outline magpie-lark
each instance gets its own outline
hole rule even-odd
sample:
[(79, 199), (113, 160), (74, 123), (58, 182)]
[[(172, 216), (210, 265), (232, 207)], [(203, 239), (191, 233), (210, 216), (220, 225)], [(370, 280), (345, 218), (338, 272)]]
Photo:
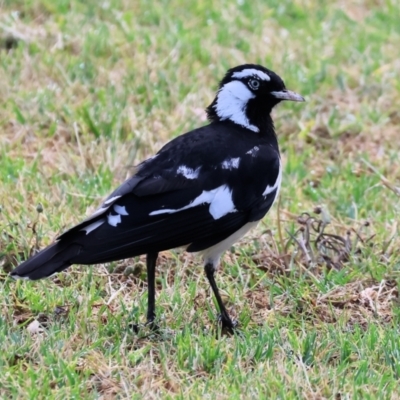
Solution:
[(139, 164), (134, 175), (113, 192), (93, 215), (58, 237), (55, 242), (17, 267), (11, 274), (14, 278), (36, 280), (48, 277), (67, 268), (73, 264), (90, 264), (103, 263), (147, 254), (148, 303), (147, 322), (153, 323), (155, 316), (155, 267), (159, 251), (183, 246), (189, 252), (201, 252), (204, 258), (205, 272), (219, 306), (222, 326), (232, 331), (236, 324), (229, 316), (221, 299), (214, 277), (222, 253), (264, 217), (276, 199), (281, 183), (282, 171), (277, 139), (270, 114), (273, 107), (283, 100), (305, 101), (299, 94), (287, 90), (281, 78), (272, 71), (259, 65), (247, 64), (230, 69), (220, 83), (215, 99), (206, 110), (210, 123), (180, 136), (167, 143), (156, 155)]

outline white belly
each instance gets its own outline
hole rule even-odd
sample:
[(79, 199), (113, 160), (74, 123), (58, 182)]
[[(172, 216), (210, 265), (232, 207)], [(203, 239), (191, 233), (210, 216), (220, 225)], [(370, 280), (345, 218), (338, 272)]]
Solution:
[(254, 221), (256, 222), (251, 222), (246, 224), (241, 228), (237, 231), (222, 241), (213, 246), (206, 249), (200, 252), (202, 255), (205, 263), (212, 263), (215, 269), (217, 268), (220, 258), (223, 252), (227, 250), (238, 240), (243, 236), (251, 229), (257, 225), (259, 221)]

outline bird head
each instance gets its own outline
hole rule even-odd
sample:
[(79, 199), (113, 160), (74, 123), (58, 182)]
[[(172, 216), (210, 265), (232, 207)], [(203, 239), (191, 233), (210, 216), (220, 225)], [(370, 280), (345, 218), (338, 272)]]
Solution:
[(304, 101), (303, 97), (296, 93), (286, 89), (284, 82), (276, 73), (262, 66), (253, 64), (245, 64), (228, 70), (225, 76), (220, 83), (219, 89), (213, 102), (207, 109), (208, 118), (212, 121), (220, 121), (229, 120), (255, 132), (259, 132), (267, 128), (270, 118), (270, 114), (273, 107), (283, 100), (300, 101)]

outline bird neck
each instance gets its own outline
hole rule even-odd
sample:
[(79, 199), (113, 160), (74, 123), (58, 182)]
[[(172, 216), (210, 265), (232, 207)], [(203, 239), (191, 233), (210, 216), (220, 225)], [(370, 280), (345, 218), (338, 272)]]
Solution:
[(238, 110), (238, 112), (234, 114), (221, 115), (218, 113), (217, 100), (216, 98), (211, 105), (207, 107), (206, 111), (208, 120), (211, 122), (218, 122), (229, 121), (265, 138), (267, 138), (274, 143), (277, 143), (273, 120), (270, 114), (271, 109), (267, 110), (264, 109), (262, 115), (260, 112), (260, 108), (257, 108), (257, 105), (249, 103), (245, 110)]

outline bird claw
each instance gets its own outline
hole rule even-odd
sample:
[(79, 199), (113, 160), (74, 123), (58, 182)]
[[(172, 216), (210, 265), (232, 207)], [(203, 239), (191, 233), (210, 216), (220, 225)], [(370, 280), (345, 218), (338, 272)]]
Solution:
[(146, 322), (145, 326), (149, 327), (150, 330), (156, 333), (158, 333), (160, 331), (160, 327), (159, 326), (154, 320), (155, 319), (151, 319)]
[(222, 332), (231, 334), (235, 333), (235, 331), (239, 324), (238, 325), (238, 321), (234, 320), (232, 320), (228, 317), (223, 315), (224, 314), (219, 314), (218, 317), (218, 322), (221, 326), (222, 330)]
[(152, 332), (157, 333), (160, 331), (160, 328), (158, 324), (156, 324), (154, 320), (148, 320), (145, 324), (141, 324), (131, 323), (128, 325), (129, 329), (131, 329), (135, 334), (139, 334), (139, 333), (144, 327), (148, 327)]
[(128, 326), (128, 328), (132, 330), (135, 334), (138, 334), (140, 330), (140, 326), (139, 324), (131, 323)]

